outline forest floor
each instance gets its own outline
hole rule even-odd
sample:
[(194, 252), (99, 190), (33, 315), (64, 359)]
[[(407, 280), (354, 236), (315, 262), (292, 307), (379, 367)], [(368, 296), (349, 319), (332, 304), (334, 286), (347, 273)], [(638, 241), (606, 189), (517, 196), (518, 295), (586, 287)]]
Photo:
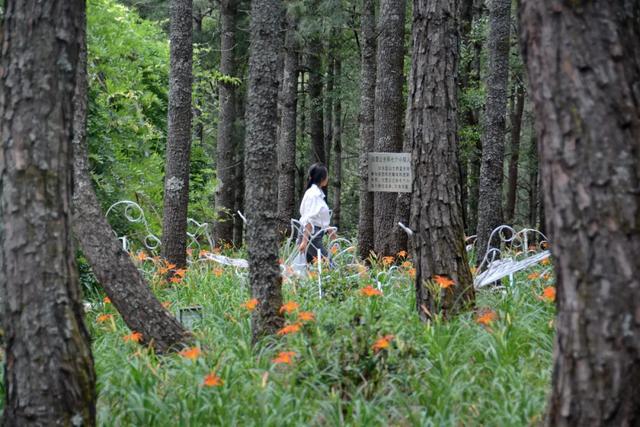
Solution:
[(180, 307), (202, 305), (203, 319), (194, 325), (197, 346), (174, 355), (158, 356), (135, 342), (138, 337), (128, 330), (112, 305), (97, 288), (85, 290), (95, 307), (87, 314), (98, 378), (98, 424), (109, 426), (189, 426), (224, 425), (287, 426), (312, 425), (387, 425), (402, 426), (455, 425), (522, 426), (535, 423), (543, 413), (551, 372), (554, 306), (550, 285), (553, 280), (540, 266), (515, 276), (515, 285), (499, 291), (479, 291), (476, 310), (447, 321), (439, 319), (423, 324), (416, 314), (410, 262), (402, 258), (392, 262), (400, 267), (392, 280), (382, 283), (382, 296), (368, 287), (379, 272), (390, 268), (391, 260), (358, 272), (335, 271), (323, 278), (324, 298), (318, 298), (317, 277), (285, 283), (283, 290), (288, 328), (280, 335), (269, 339), (256, 349), (252, 349), (250, 321), (252, 304), (245, 278), (239, 277), (234, 269), (207, 262), (196, 262), (171, 284), (161, 284), (162, 264), (139, 254), (134, 259), (144, 269), (161, 301), (174, 312)]

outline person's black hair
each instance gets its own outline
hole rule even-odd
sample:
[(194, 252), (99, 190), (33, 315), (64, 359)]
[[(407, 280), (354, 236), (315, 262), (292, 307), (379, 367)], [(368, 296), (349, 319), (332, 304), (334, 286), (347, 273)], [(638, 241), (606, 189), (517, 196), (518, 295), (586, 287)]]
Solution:
[(307, 177), (308, 180), (306, 189), (308, 190), (314, 184), (320, 187), (320, 184), (326, 179), (328, 175), (328, 171), (325, 165), (321, 163), (314, 163), (310, 168)]

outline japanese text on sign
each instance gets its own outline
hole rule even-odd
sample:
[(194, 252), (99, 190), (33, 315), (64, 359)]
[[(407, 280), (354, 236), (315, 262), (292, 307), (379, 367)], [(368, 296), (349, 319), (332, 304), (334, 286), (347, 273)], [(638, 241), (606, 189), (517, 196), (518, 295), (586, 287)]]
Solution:
[(368, 153), (368, 190), (374, 192), (412, 192), (411, 153), (382, 153)]

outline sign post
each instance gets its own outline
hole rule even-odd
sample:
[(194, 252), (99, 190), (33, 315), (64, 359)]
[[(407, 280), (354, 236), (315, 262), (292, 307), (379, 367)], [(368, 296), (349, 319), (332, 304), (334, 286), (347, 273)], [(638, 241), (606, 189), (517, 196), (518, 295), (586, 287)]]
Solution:
[(373, 152), (368, 154), (368, 190), (372, 192), (412, 192), (412, 186), (411, 153), (397, 153)]

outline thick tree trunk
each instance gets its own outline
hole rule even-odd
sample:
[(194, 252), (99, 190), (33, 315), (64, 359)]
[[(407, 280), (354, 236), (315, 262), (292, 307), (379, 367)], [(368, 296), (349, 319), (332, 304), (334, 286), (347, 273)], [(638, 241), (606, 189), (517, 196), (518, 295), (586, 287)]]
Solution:
[(3, 426), (21, 426), (96, 425), (96, 381), (88, 331), (84, 324), (80, 288), (75, 261), (75, 250), (71, 236), (72, 150), (74, 106), (73, 100), (78, 72), (82, 73), (80, 54), (84, 42), (85, 1), (63, 1), (7, 0), (5, 4), (2, 52), (0, 56), (0, 136), (2, 143), (0, 154), (0, 236), (0, 297), (5, 344)]
[(283, 324), (283, 317), (278, 313), (282, 302), (280, 269), (278, 263), (277, 209), (273, 201), (277, 199), (277, 181), (273, 176), (277, 166), (276, 151), (276, 106), (278, 89), (276, 76), (277, 70), (277, 56), (282, 46), (281, 34), (282, 4), (280, 0), (263, 0), (252, 2), (250, 32), (251, 39), (247, 107), (247, 132), (245, 153), (246, 195), (247, 237), (249, 261), (249, 272), (253, 298), (258, 298), (259, 304), (252, 316), (252, 326), (254, 342), (264, 335), (275, 333)]
[[(234, 162), (235, 158), (234, 141), (234, 124), (236, 116), (235, 107), (236, 86), (231, 83), (219, 82), (219, 110), (217, 152), (217, 174), (216, 205), (216, 220), (214, 234), (217, 243), (224, 244), (233, 241), (233, 226), (235, 195), (235, 172)], [(220, 72), (226, 76), (235, 77), (236, 72), (235, 61), (236, 38), (235, 33), (236, 18), (238, 11), (238, 5), (237, 0), (220, 0), (221, 42)]]
[(476, 263), (480, 264), (484, 258), (491, 233), (494, 229), (503, 224), (503, 211), (502, 207), (503, 189), (504, 147), (509, 64), (511, 0), (489, 0), (489, 24), (490, 28), (488, 41), (489, 61), (489, 74), (487, 80), (487, 95), (485, 119), (482, 142), (482, 156), (479, 185), (477, 240), (477, 256)]
[(93, 188), (90, 174), (86, 138), (87, 100), (86, 62), (86, 50), (82, 50), (80, 64), (83, 71), (78, 76), (75, 104), (73, 150), (74, 159), (73, 170), (74, 187), (73, 200), (73, 231), (98, 280), (127, 325), (131, 330), (143, 334), (142, 344), (151, 345), (160, 354), (176, 350), (191, 339), (191, 334), (182, 327), (160, 303), (152, 292), (127, 252), (122, 247), (105, 217)]
[(366, 259), (374, 249), (374, 225), (373, 221), (374, 215), (374, 193), (368, 190), (368, 153), (373, 151), (374, 147), (375, 86), (376, 82), (376, 41), (375, 18), (375, 0), (362, 0), (361, 27), (361, 44), (360, 101), (359, 126), (360, 152), (359, 164), (360, 186), (358, 233), (358, 245), (359, 255), (362, 259)]
[[(380, 7), (380, 15), (377, 30), (378, 34), (377, 43), (377, 71), (375, 93), (374, 143), (376, 152), (401, 152), (403, 143), (403, 115), (404, 101), (402, 91), (404, 78), (403, 74), (404, 54), (404, 36), (406, 0), (381, 0)], [(396, 246), (396, 226), (394, 222), (396, 207), (397, 193), (390, 193), (380, 192), (375, 194), (374, 201), (374, 241), (375, 251), (378, 256), (396, 255), (393, 251)]]
[(335, 160), (332, 172), (332, 178), (334, 191), (333, 198), (333, 212), (332, 221), (334, 226), (339, 228), (341, 219), (341, 199), (342, 177), (342, 106), (340, 97), (342, 92), (340, 90), (342, 67), (341, 59), (337, 58), (333, 62), (333, 75), (338, 91), (334, 94), (333, 105), (333, 135), (334, 154)]
[(557, 317), (552, 390), (546, 416), (546, 426), (640, 426), (640, 395), (636, 392), (640, 379), (640, 256), (640, 158), (638, 153), (640, 131), (640, 2), (633, 0), (574, 2), (560, 2), (548, 0), (528, 0), (523, 3), (521, 14), (522, 42), (534, 104), (548, 229), (551, 235), (557, 281)]
[(290, 220), (295, 217), (295, 183), (296, 161), (297, 98), (298, 80), (298, 48), (296, 40), (296, 29), (297, 25), (293, 16), (287, 13), (287, 25), (285, 45), (284, 71), (281, 94), (282, 98), (281, 124), (278, 145), (278, 214), (280, 233), (286, 233), (289, 229)]
[(313, 162), (320, 162), (326, 164), (326, 149), (324, 143), (323, 103), (322, 59), (321, 61), (322, 49), (322, 42), (317, 36), (312, 37), (308, 47), (307, 62), (309, 73), (308, 83), (309, 103), (309, 123), (311, 138), (311, 158)]
[(171, 0), (170, 45), (170, 69), (168, 123), (168, 136), (166, 152), (162, 246), (162, 256), (169, 262), (181, 267), (186, 266), (187, 212), (188, 208), (192, 110), (191, 106), (192, 92), (192, 0)]
[[(439, 312), (446, 316), (454, 313), (475, 300), (472, 278), (466, 255), (460, 196), (460, 184), (457, 157), (457, 89), (458, 45), (457, 0), (413, 0), (413, 49), (411, 75), (409, 83), (409, 107), (408, 122), (410, 138), (412, 143), (412, 165), (414, 173), (414, 188), (411, 215), (411, 228), (415, 231), (416, 295), (417, 309), (421, 318), (426, 319)], [(440, 296), (433, 295), (426, 282), (436, 275), (444, 276), (454, 280), (454, 287), (439, 290)]]
[(525, 95), (523, 86), (518, 84), (516, 88), (515, 103), (511, 118), (511, 148), (508, 176), (507, 198), (505, 210), (505, 219), (507, 224), (514, 224), (515, 218), (515, 209), (517, 197), (518, 172), (518, 168), (520, 145), (520, 137), (523, 113), (524, 111), (524, 99)]

